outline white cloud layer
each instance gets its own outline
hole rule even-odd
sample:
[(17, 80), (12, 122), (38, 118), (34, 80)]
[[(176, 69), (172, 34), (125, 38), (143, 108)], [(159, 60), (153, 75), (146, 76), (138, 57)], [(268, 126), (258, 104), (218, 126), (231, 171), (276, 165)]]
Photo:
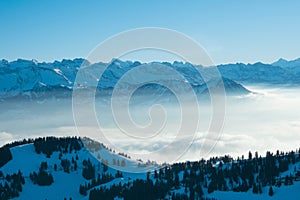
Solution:
[[(211, 115), (211, 108), (201, 104), (200, 109), (200, 126), (198, 132), (195, 136), (195, 139), (190, 146), (192, 136), (177, 137), (174, 132), (178, 131), (178, 125), (180, 122), (177, 111), (172, 112), (172, 107), (167, 107), (166, 112), (171, 110), (171, 113), (167, 114), (166, 130), (152, 138), (136, 139), (125, 137), (123, 133), (117, 129), (109, 112), (99, 109), (97, 114), (103, 126), (102, 132), (106, 137), (109, 146), (116, 149), (143, 159), (156, 160), (160, 162), (168, 161), (168, 158), (176, 155), (177, 161), (186, 160), (197, 160), (204, 157), (229, 154), (235, 156), (248, 155), (248, 151), (257, 151), (261, 154), (265, 154), (267, 150), (273, 151), (280, 150), (290, 150), (299, 148), (300, 134), (300, 114), (299, 110), (300, 100), (300, 89), (289, 89), (254, 87), (250, 85), (249, 89), (258, 93), (247, 97), (232, 98), (228, 98), (226, 109), (226, 116), (223, 130), (216, 142), (216, 135), (206, 135)], [(76, 129), (71, 110), (71, 105), (70, 101), (63, 101), (52, 100), (42, 104), (38, 104), (30, 102), (5, 102), (0, 104), (0, 145), (19, 139), (49, 135), (60, 136), (79, 135), (77, 131), (78, 129), (81, 136), (87, 136), (105, 141), (99, 135), (99, 128), (90, 122), (83, 112), (81, 118), (86, 120)], [(145, 113), (145, 108), (134, 109), (133, 117), (137, 123), (145, 125), (144, 121), (149, 122), (149, 113)], [(165, 146), (173, 143), (172, 150), (152, 157), (151, 152), (156, 151)], [(187, 152), (182, 151), (189, 147)]]

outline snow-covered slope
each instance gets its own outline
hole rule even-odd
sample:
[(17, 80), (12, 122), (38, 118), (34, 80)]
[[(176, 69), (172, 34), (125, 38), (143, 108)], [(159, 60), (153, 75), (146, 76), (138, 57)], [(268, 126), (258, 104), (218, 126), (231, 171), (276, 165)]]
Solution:
[[(135, 160), (124, 154), (115, 152), (102, 144), (85, 137), (80, 140), (67, 138), (51, 138), (47, 140), (33, 140), (14, 145), (8, 145), (13, 158), (0, 167), (0, 199), (6, 199), (4, 195), (8, 188), (20, 188), (15, 185), (20, 180), (16, 174), (21, 174), (24, 180), (15, 199), (46, 199), (50, 200), (63, 199), (121, 199), (125, 196), (131, 200), (134, 194), (135, 199), (139, 199), (145, 195), (152, 195), (145, 199), (159, 199), (163, 198), (182, 199), (191, 198), (192, 192), (194, 197), (212, 198), (221, 200), (238, 199), (296, 199), (300, 194), (300, 162), (299, 151), (286, 153), (267, 153), (266, 157), (251, 156), (247, 159), (234, 160), (229, 156), (212, 158), (208, 160), (202, 160), (191, 162), (160, 165), (152, 163)], [(38, 173), (42, 171), (52, 175), (54, 181), (48, 185), (41, 185), (35, 182), (34, 172)], [(10, 190), (10, 194), (14, 196), (14, 190)], [(254, 187), (260, 188), (256, 193)], [(76, 141), (80, 142), (80, 146), (76, 145)], [(271, 186), (274, 193), (270, 194)], [(91, 172), (94, 178), (89, 177)], [(4, 156), (3, 151), (0, 152)], [(0, 157), (1, 161), (4, 157)]]
[[(105, 174), (113, 176), (110, 180), (100, 185), (104, 186), (108, 186), (112, 184), (127, 183), (139, 178), (140, 179), (146, 179), (146, 171), (153, 169), (155, 165), (143, 163), (142, 161), (133, 160), (128, 157), (121, 154), (118, 154), (101, 144), (87, 138), (83, 138), (82, 141), (85, 146), (78, 151), (74, 150), (62, 153), (58, 151), (53, 152), (50, 157), (49, 157), (42, 153), (38, 154), (35, 149), (34, 145), (31, 143), (10, 148), (12, 159), (0, 169), (0, 170), (4, 175), (16, 173), (20, 170), (25, 179), (25, 183), (19, 197), (15, 199), (23, 200), (28, 199), (45, 199), (52, 200), (68, 198), (79, 199), (88, 199), (88, 196), (85, 196), (79, 193), (80, 184), (85, 185), (92, 182), (92, 180), (87, 180), (83, 177), (82, 172), (84, 165), (83, 163), (89, 159), (95, 167), (95, 174), (99, 174), (101, 177)], [(38, 172), (42, 162), (47, 162), (47, 172), (53, 175), (54, 182), (49, 186), (41, 186), (33, 183), (29, 175), (34, 172)], [(64, 159), (71, 161), (70, 171), (66, 172), (61, 164)], [(118, 171), (122, 171), (122, 177), (115, 177)], [(106, 163), (108, 167), (105, 171), (104, 163)], [(101, 147), (96, 149), (92, 146)], [(76, 162), (77, 167), (75, 168), (74, 162)], [(0, 176), (0, 185), (2, 181)]]
[(243, 95), (251, 93), (250, 91), (240, 84), (237, 83), (229, 79), (223, 77), (222, 79), (218, 78), (214, 78), (209, 81), (205, 84), (201, 85), (199, 88), (199, 92), (202, 94), (209, 94), (207, 93), (214, 91), (217, 95), (218, 91), (225, 89), (226, 95)]

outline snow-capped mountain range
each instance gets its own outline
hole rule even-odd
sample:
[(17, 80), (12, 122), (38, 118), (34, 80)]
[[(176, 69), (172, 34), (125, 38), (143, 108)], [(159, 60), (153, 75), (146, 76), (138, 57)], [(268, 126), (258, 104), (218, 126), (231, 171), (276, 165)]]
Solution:
[[(19, 95), (32, 97), (37, 96), (43, 96), (46, 91), (60, 91), (60, 94), (69, 94), (74, 87), (83, 87), (88, 88), (98, 81), (98, 90), (109, 89), (114, 88), (117, 82), (129, 71), (142, 64), (141, 62), (123, 61), (115, 59), (110, 63), (98, 63), (92, 64), (82, 58), (76, 58), (78, 59), (57, 61), (50, 63), (42, 62), (38, 62), (34, 60), (25, 60), (19, 59), (15, 61), (9, 62), (5, 60), (0, 61), (0, 97), (2, 98), (17, 96)], [(253, 84), (257, 83), (276, 84), (285, 84), (300, 85), (300, 59), (292, 61), (288, 61), (281, 59), (272, 64), (264, 64), (259, 62), (254, 64), (245, 64), (241, 63), (221, 65), (216, 66), (221, 74), (224, 86), (227, 94), (245, 94), (251, 92), (246, 89), (240, 84)], [(194, 89), (200, 93), (219, 84), (208, 84), (219, 80), (213, 76), (206, 80), (206, 85), (201, 75), (207, 76), (216, 68), (212, 67), (193, 66), (189, 63), (175, 62), (172, 63), (164, 62), (158, 64), (164, 65), (176, 70), (183, 76)], [(80, 67), (84, 67), (80, 74), (83, 81), (80, 84), (74, 85), (75, 80)], [(105, 69), (100, 81), (94, 71)], [(181, 82), (174, 78), (174, 83), (180, 88)], [(156, 76), (155, 72), (149, 72), (146, 76)], [(141, 79), (146, 78), (136, 75), (132, 79)], [(167, 77), (167, 74), (163, 74), (158, 71), (157, 74)], [(148, 63), (149, 66), (156, 63)], [(134, 84), (133, 82), (128, 84)]]

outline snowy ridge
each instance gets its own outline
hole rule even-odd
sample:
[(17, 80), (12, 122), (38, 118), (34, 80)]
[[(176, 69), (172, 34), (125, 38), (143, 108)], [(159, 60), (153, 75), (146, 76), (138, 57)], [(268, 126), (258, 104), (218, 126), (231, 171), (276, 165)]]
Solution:
[(283, 68), (294, 73), (299, 76), (300, 74), (300, 58), (294, 60), (288, 61), (284, 59), (280, 58), (279, 60), (271, 64), (274, 66), (282, 67)]
[[(14, 188), (19, 179), (12, 178), (14, 173), (20, 174), (25, 179), (15, 199), (103, 199), (138, 199), (142, 198), (151, 199), (169, 198), (174, 199), (195, 199), (199, 198), (208, 199), (287, 199), (294, 199), (299, 196), (300, 176), (300, 163), (299, 150), (285, 153), (279, 151), (275, 154), (267, 152), (266, 157), (254, 156), (249, 152), (248, 159), (240, 158), (235, 160), (228, 156), (210, 158), (209, 160), (170, 164), (159, 166), (154, 163), (144, 163), (130, 159), (126, 154), (118, 154), (102, 144), (87, 138), (78, 141), (79, 147), (74, 139), (54, 138), (32, 140), (2, 147), (10, 149), (12, 157), (4, 166), (0, 167), (0, 198), (5, 200), (8, 188)], [(39, 171), (43, 171), (51, 175), (54, 181), (47, 185), (39, 185), (32, 174)], [(125, 172), (131, 168), (137, 171), (142, 168), (147, 170), (139, 173)], [(47, 151), (56, 144), (55, 148), (61, 150)], [(6, 158), (2, 151), (1, 161)], [(14, 195), (13, 190), (9, 194)], [(68, 161), (69, 165), (64, 164)], [(49, 153), (41, 153), (40, 151)]]
[(221, 74), (226, 77), (240, 83), (255, 84), (259, 83), (270, 84), (290, 84), (294, 85), (299, 86), (300, 82), (300, 75), (298, 72), (300, 68), (299, 65), (294, 68), (286, 68), (280, 62), (278, 65), (270, 64), (266, 64), (259, 62), (252, 64), (245, 64), (241, 63), (221, 65), (217, 66)]
[[(124, 154), (118, 154), (101, 144), (87, 138), (82, 138), (83, 147), (78, 151), (64, 152), (54, 151), (49, 157), (42, 153), (38, 154), (35, 149), (35, 145), (31, 143), (17, 146), (10, 148), (13, 159), (3, 166), (0, 170), (3, 175), (17, 173), (20, 169), (25, 179), (25, 183), (19, 197), (15, 199), (62, 199), (72, 197), (72, 199), (88, 199), (88, 197), (79, 193), (79, 189), (80, 183), (84, 185), (92, 181), (83, 177), (82, 172), (84, 167), (83, 162), (90, 160), (95, 169), (95, 174), (106, 174), (113, 177), (112, 180), (100, 185), (108, 187), (113, 184), (126, 183), (136, 179), (146, 179), (146, 173), (139, 173), (139, 171), (151, 170), (156, 166), (144, 163), (141, 161), (136, 161)], [(30, 173), (38, 170), (42, 162), (47, 162), (47, 172), (53, 175), (54, 182), (49, 186), (40, 186), (33, 183), (30, 177)], [(66, 159), (71, 162), (68, 172), (64, 171), (64, 167), (61, 165), (61, 161)], [(123, 170), (122, 177), (115, 177), (118, 170)], [(73, 163), (76, 162), (77, 166), (75, 170)], [(105, 169), (103, 162), (107, 164), (107, 169)], [(134, 171), (132, 172), (125, 172), (127, 171)]]

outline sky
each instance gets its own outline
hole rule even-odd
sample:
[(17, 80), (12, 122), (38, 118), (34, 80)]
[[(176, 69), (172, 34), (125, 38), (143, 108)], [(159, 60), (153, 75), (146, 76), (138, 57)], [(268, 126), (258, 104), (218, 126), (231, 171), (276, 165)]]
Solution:
[(300, 1), (258, 0), (247, 1), (237, 0), (230, 0), (226, 1), (218, 0), (205, 1), (200, 0), (190, 1), (162, 0), (140, 1), (130, 0), (126, 1), (118, 0), (54, 0), (50, 1), (22, 0), (2, 1), (0, 3), (0, 59), (14, 60), (18, 58), (29, 59), (36, 59), (40, 61), (52, 61), (66, 58), (87, 57), (95, 47), (106, 39), (121, 32), (136, 28), (151, 27), (157, 27), (166, 28), (178, 31), (194, 39), (205, 49), (215, 64), (243, 62), (248, 63), (260, 62), (271, 63), (280, 58), (291, 60), (300, 57), (300, 16), (299, 12)]

